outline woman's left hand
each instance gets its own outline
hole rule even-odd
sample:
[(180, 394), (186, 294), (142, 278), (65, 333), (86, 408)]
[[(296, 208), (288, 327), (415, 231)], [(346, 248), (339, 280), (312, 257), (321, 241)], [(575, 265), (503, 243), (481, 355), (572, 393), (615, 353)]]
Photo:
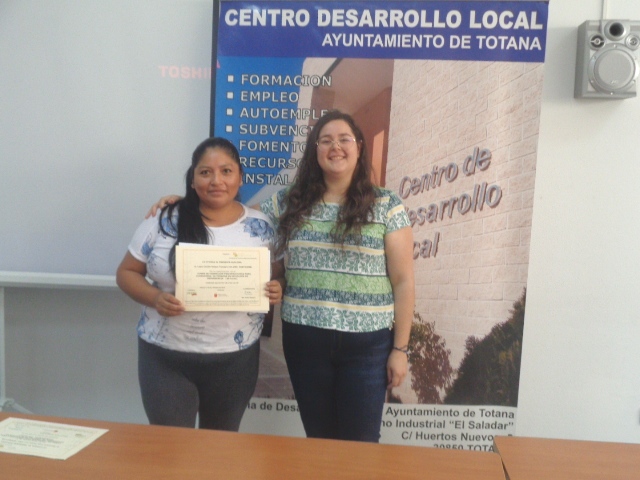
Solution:
[(408, 372), (408, 358), (407, 354), (401, 351), (394, 349), (391, 352), (388, 358), (387, 365), (388, 389), (391, 389), (402, 384)]
[(277, 304), (281, 303), (283, 290), (281, 282), (277, 280), (272, 280), (267, 282), (265, 290), (266, 295), (269, 299), (270, 306), (271, 305)]
[(175, 203), (182, 199), (182, 197), (175, 195), (168, 195), (162, 197), (154, 204), (150, 208), (145, 217), (145, 219), (155, 216), (157, 212), (161, 210), (164, 206)]

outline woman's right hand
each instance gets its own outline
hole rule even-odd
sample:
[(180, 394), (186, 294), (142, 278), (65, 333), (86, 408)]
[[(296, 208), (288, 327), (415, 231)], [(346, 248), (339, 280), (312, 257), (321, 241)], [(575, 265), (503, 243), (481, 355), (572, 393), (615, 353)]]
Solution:
[(156, 297), (154, 303), (154, 307), (158, 312), (161, 316), (166, 317), (176, 316), (181, 314), (185, 311), (184, 307), (180, 301), (173, 295), (169, 293), (165, 292), (160, 292)]
[(150, 284), (146, 277), (147, 271), (145, 263), (135, 258), (130, 252), (127, 251), (116, 272), (116, 282), (120, 289), (137, 302), (143, 305), (156, 309), (160, 315), (166, 317), (178, 315), (185, 311), (184, 307), (181, 303), (174, 295), (160, 290), (155, 286)]
[(158, 211), (162, 209), (165, 205), (173, 204), (180, 200), (183, 197), (176, 195), (168, 195), (162, 197), (159, 201), (152, 205), (152, 206), (145, 216), (145, 219), (151, 217), (155, 216)]

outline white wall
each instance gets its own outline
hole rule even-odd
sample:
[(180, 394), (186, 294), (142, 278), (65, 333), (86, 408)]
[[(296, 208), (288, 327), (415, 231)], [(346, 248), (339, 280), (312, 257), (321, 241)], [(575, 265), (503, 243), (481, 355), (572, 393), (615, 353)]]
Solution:
[[(621, 101), (580, 101), (572, 99), (577, 28), (584, 20), (600, 19), (601, 0), (551, 0), (547, 53), (530, 256), (523, 359), (517, 429), (519, 435), (630, 442), (640, 444), (640, 297), (636, 290), (640, 284), (640, 188), (636, 187), (640, 172), (640, 155), (637, 142), (640, 119), (640, 97)], [(7, 393), (28, 409), (43, 414), (147, 423), (140, 402), (136, 374), (135, 326), (139, 307), (118, 291), (53, 290), (10, 288), (5, 289)], [(611, 0), (608, 17), (640, 20), (640, 3), (635, 0)]]
[[(631, 442), (640, 442), (640, 251), (637, 244), (640, 237), (640, 153), (639, 149), (640, 97), (620, 101), (606, 100), (574, 100), (573, 87), (577, 28), (584, 20), (600, 20), (602, 0), (551, 0), (536, 181), (517, 428), (518, 435)], [(640, 20), (640, 3), (636, 0), (613, 0), (608, 2), (608, 18)]]
[(35, 413), (76, 418), (86, 418), (147, 424), (140, 397), (137, 376), (137, 344), (135, 327), (141, 308), (117, 289), (101, 291), (28, 288), (5, 288), (5, 295), (7, 396), (23, 407)]

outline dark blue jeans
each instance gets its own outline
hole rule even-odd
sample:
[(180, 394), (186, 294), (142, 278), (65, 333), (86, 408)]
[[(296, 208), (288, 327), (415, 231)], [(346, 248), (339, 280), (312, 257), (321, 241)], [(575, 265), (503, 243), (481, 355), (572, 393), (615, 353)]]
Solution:
[(386, 366), (393, 340), (392, 331), (388, 329), (365, 333), (343, 332), (294, 324), (284, 321), (282, 333), (284, 353), (303, 424), (308, 437), (379, 442), (382, 413), (386, 396), (387, 379)]

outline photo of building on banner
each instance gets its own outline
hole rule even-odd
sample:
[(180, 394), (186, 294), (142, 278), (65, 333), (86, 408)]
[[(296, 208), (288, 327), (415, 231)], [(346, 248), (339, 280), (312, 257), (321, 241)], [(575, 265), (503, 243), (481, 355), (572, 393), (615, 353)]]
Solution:
[[(515, 430), (526, 295), (526, 288), (548, 9), (548, 1), (334, 2), (221, 1), (214, 46), (217, 53), (214, 99), (214, 134), (229, 138), (239, 148), (245, 172), (242, 200), (253, 206), (293, 181), (309, 131), (326, 110), (337, 109), (351, 114), (364, 133), (373, 168), (374, 183), (396, 192), (403, 201), (413, 227), (416, 300), (409, 356), (410, 374), (403, 384), (389, 394), (383, 416), (381, 442), (478, 450), (490, 449), (494, 435), (512, 434)], [(277, 313), (268, 337), (263, 337), (259, 382), (243, 424), (244, 431), (303, 435), (281, 347), (280, 322)]]

